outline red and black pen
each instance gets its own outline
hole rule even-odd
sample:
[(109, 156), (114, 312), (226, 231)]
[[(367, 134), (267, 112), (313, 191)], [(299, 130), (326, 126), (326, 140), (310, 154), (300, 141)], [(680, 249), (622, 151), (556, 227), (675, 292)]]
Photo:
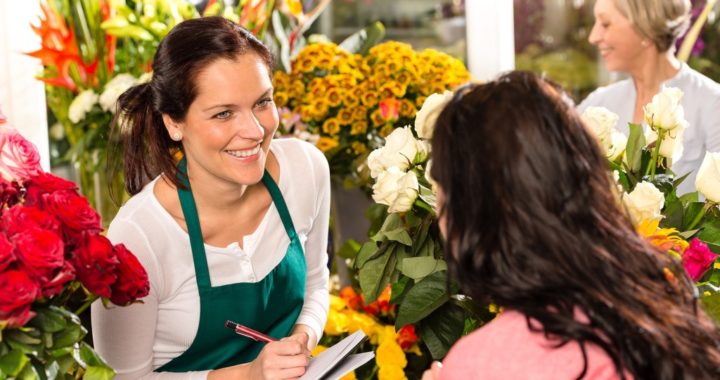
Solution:
[(243, 325), (227, 320), (225, 323), (225, 327), (232, 329), (236, 333), (259, 342), (263, 342), (266, 343), (276, 341), (278, 340), (260, 332)]

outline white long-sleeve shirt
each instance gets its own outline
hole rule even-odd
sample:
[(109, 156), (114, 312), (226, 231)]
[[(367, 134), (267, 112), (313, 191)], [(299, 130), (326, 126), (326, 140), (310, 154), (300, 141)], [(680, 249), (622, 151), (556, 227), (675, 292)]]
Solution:
[[(143, 302), (126, 307), (111, 307), (107, 309), (99, 302), (92, 304), (92, 324), (94, 344), (97, 351), (118, 374), (117, 379), (206, 379), (208, 371), (177, 373), (156, 373), (152, 371), (183, 353), (193, 342), (198, 328), (200, 302), (189, 239), (188, 235), (158, 201), (153, 192), (157, 177), (134, 196), (122, 207), (109, 227), (108, 237), (115, 244), (122, 243), (136, 255), (147, 271), (150, 283), (150, 292)], [(277, 159), (280, 169), (278, 184), (285, 200), (301, 243), (304, 248), (307, 267), (305, 298), (302, 310), (296, 323), (309, 326), (320, 338), (327, 318), (329, 303), (328, 286), (327, 251), (330, 198), (329, 167), (323, 154), (312, 145), (295, 139), (272, 140), (271, 150)], [(244, 236), (242, 250), (237, 242), (224, 247), (205, 246), (212, 286), (243, 282), (259, 282), (280, 263), (290, 242), (274, 203), (273, 202), (254, 234)]]
[[(720, 152), (720, 85), (699, 73), (683, 63), (679, 72), (673, 77), (663, 83), (664, 87), (676, 87), (683, 91), (684, 95), (681, 102), (685, 112), (685, 118), (689, 122), (689, 126), (684, 133), (683, 142), (684, 151), (681, 159), (676, 162), (672, 163), (672, 169), (678, 177), (691, 173), (678, 188), (678, 196), (695, 190), (695, 178), (706, 152)], [(632, 79), (626, 79), (598, 89), (589, 95), (578, 107), (579, 112), (583, 112), (589, 107), (594, 106), (605, 107), (619, 116), (617, 129), (628, 137), (629, 133), (628, 123), (632, 121), (637, 94)]]

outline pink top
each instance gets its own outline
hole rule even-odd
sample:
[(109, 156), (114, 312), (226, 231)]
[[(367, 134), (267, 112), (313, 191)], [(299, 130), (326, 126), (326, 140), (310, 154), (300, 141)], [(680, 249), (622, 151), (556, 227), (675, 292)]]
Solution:
[[(577, 379), (583, 368), (583, 356), (578, 342), (570, 342), (559, 348), (553, 348), (556, 342), (546, 338), (542, 332), (534, 332), (529, 329), (524, 315), (516, 311), (506, 310), (490, 323), (458, 341), (452, 348), (444, 360), (439, 380), (496, 379), (506, 380), (531, 378), (536, 380), (549, 379), (557, 380), (568, 379)], [(585, 379), (619, 379), (612, 360), (599, 346), (586, 343), (588, 366)], [(627, 379), (632, 379), (631, 374), (625, 373)]]

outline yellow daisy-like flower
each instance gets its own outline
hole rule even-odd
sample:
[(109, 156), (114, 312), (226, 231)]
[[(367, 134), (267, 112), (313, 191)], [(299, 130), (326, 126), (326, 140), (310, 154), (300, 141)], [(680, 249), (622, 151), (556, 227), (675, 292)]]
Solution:
[(362, 120), (354, 121), (351, 125), (351, 129), (350, 134), (353, 135), (357, 135), (364, 134), (367, 132), (367, 128), (368, 126), (366, 121)]
[(411, 118), (415, 116), (417, 112), (417, 109), (414, 104), (410, 100), (406, 99), (401, 99), (400, 101), (399, 110), (399, 114), (403, 117)]
[(421, 95), (416, 98), (415, 103), (418, 109), (420, 109), (424, 103), (427, 98), (427, 96)]
[(301, 117), (301, 118), (304, 122), (308, 122), (314, 119), (314, 114), (313, 109), (311, 105), (304, 105), (300, 107), (299, 113)]
[(362, 330), (369, 338), (372, 342), (373, 338), (377, 339), (381, 326), (376, 322), (374, 318), (367, 314), (362, 313), (353, 311), (349, 313), (348, 328), (348, 333), (353, 333), (358, 330)]
[(353, 116), (353, 120), (360, 121), (365, 121), (367, 118), (367, 108), (363, 106), (357, 106), (352, 109)]
[(273, 74), (273, 86), (276, 91), (281, 90), (285, 90), (289, 88), (291, 80), (289, 75), (283, 71), (278, 71)]
[(371, 107), (375, 105), (376, 105), (379, 100), (379, 94), (376, 92), (372, 91), (368, 91), (368, 92), (363, 93), (361, 99), (362, 103), (367, 107)]
[(290, 86), (290, 91), (292, 95), (290, 96), (295, 97), (299, 97), (303, 94), (305, 93), (305, 84), (300, 80), (293, 80)]
[(413, 80), (413, 76), (410, 71), (404, 70), (403, 70), (395, 76), (395, 80), (400, 84), (406, 86), (408, 86)]
[(275, 102), (278, 107), (283, 107), (287, 105), (289, 99), (288, 98), (288, 94), (283, 91), (279, 91), (281, 92), (276, 92), (273, 97)]
[(320, 137), (317, 142), (316, 145), (322, 152), (326, 152), (338, 146), (340, 144), (339, 143), (336, 139), (327, 137)]
[(379, 135), (384, 138), (385, 138), (391, 134), (393, 132), (394, 128), (392, 125), (389, 124), (384, 126), (379, 130)]
[(378, 380), (407, 380), (407, 377), (405, 376), (403, 368), (396, 366), (384, 366), (379, 368), (378, 375)]
[(329, 106), (333, 107), (337, 107), (338, 106), (342, 103), (343, 97), (339, 89), (337, 88), (330, 88), (327, 92), (325, 96), (325, 98)]
[(370, 116), (371, 119), (374, 127), (379, 127), (385, 125), (385, 120), (382, 116), (382, 111), (378, 108), (373, 111)]
[(341, 125), (346, 125), (350, 124), (353, 120), (353, 112), (347, 108), (343, 108), (338, 112), (337, 117)]
[(329, 110), (329, 104), (322, 99), (316, 101), (311, 104), (313, 118), (317, 120), (321, 120), (325, 118)]
[(659, 220), (642, 220), (636, 227), (637, 232), (647, 240), (652, 245), (666, 252), (679, 256), (686, 250), (689, 245), (689, 243), (679, 236), (677, 230), (673, 228), (659, 228)]
[(323, 132), (329, 135), (333, 136), (338, 134), (340, 130), (340, 123), (337, 118), (332, 117), (325, 120), (322, 126), (322, 128)]
[(367, 149), (366, 145), (360, 142), (356, 141), (355, 141), (351, 143), (351, 147), (353, 151), (354, 154), (359, 156), (367, 151)]
[(347, 91), (344, 95), (343, 102), (345, 106), (350, 107), (354, 107), (360, 104), (360, 98), (357, 96), (351, 91)]

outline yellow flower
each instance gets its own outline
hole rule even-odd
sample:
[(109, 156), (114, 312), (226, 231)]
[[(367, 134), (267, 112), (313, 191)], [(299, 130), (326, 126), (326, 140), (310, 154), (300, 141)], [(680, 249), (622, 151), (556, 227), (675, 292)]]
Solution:
[(286, 2), (289, 12), (296, 17), (301, 17), (299, 16), (303, 15), (303, 11), (302, 2), (299, 0), (289, 0)]
[(357, 96), (351, 91), (348, 91), (344, 93), (343, 104), (348, 107), (355, 107), (359, 105), (360, 103), (360, 98)]
[(404, 117), (411, 118), (415, 116), (417, 112), (417, 109), (413, 103), (407, 99), (402, 99), (400, 102), (399, 112), (402, 117)]
[(273, 85), (276, 91), (279, 90), (284, 90), (288, 88), (290, 84), (290, 76), (286, 73), (283, 71), (278, 71), (273, 74)]
[(322, 99), (316, 101), (311, 104), (311, 112), (314, 119), (318, 120), (322, 120), (327, 114), (329, 110), (329, 104)]
[(363, 92), (361, 99), (362, 103), (367, 107), (371, 107), (375, 105), (376, 105), (379, 100), (379, 94), (376, 92), (372, 91), (368, 91), (364, 93)]
[(332, 311), (328, 315), (328, 319), (324, 328), (324, 332), (328, 335), (335, 336), (348, 332), (349, 317), (345, 313)]
[(379, 368), (378, 375), (378, 380), (408, 380), (404, 373), (403, 368), (396, 366), (385, 366)]
[(662, 250), (679, 256), (686, 250), (689, 245), (682, 237), (678, 235), (678, 231), (673, 228), (659, 228), (659, 219), (655, 220), (642, 220), (636, 227), (637, 232), (647, 240), (652, 245)]
[(311, 355), (314, 357), (327, 350), (327, 347), (322, 345), (318, 345), (311, 351)]
[(286, 92), (280, 91), (281, 92), (276, 92), (274, 95), (274, 100), (275, 102), (278, 107), (283, 107), (287, 105), (288, 101), (288, 95)]
[(373, 123), (374, 128), (375, 127), (379, 127), (384, 125), (386, 120), (382, 117), (382, 113), (380, 109), (378, 108), (371, 113), (370, 117)]
[(407, 359), (405, 353), (399, 345), (393, 339), (388, 339), (381, 342), (376, 351), (376, 359), (377, 365), (381, 368), (387, 366), (396, 366), (404, 369), (407, 364)]
[(390, 135), (393, 131), (394, 129), (393, 125), (389, 124), (384, 126), (380, 129), (379, 134), (381, 137), (385, 138)]
[(327, 137), (320, 137), (316, 145), (322, 152), (326, 152), (338, 146), (339, 142), (335, 139)]
[(351, 143), (351, 147), (355, 155), (359, 156), (367, 151), (367, 149), (366, 145), (360, 142), (356, 141), (355, 141)]
[(341, 311), (347, 308), (347, 304), (345, 300), (340, 297), (339, 297), (332, 294), (330, 296), (330, 310), (339, 311)]
[(353, 116), (353, 120), (360, 121), (365, 121), (367, 118), (367, 108), (363, 106), (357, 106), (352, 109)]
[(395, 79), (398, 83), (402, 85), (407, 86), (412, 82), (413, 78), (413, 77), (409, 71), (404, 70), (398, 74), (395, 78)]
[(354, 371), (351, 371), (351, 372), (340, 378), (339, 380), (357, 380), (356, 376)]
[(351, 128), (350, 134), (352, 135), (356, 135), (363, 134), (367, 132), (367, 122), (363, 120), (359, 120), (352, 123)]
[(374, 318), (366, 314), (359, 312), (353, 312), (355, 311), (349, 313), (348, 326), (348, 332), (352, 333), (361, 329), (372, 341), (373, 337), (378, 337), (378, 330), (380, 327)]
[(342, 102), (343, 97), (339, 89), (337, 88), (330, 88), (327, 92), (325, 97), (329, 106), (334, 107), (335, 107), (339, 106)]
[(347, 108), (342, 108), (338, 113), (337, 118), (342, 125), (346, 125), (350, 124), (353, 120), (353, 112)]
[(427, 96), (420, 95), (422, 96), (418, 96), (415, 101), (416, 106), (418, 109), (421, 108), (427, 98)]
[(340, 132), (340, 123), (337, 118), (332, 117), (334, 118), (329, 118), (325, 120), (322, 126), (322, 130), (327, 134), (333, 136)]

